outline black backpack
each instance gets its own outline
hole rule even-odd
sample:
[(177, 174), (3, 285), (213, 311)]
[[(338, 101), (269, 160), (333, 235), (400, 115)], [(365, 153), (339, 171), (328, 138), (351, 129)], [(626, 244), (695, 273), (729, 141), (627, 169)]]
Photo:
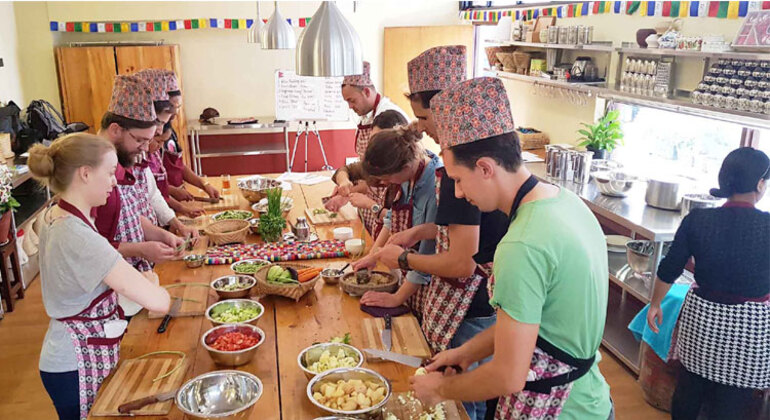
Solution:
[(43, 139), (52, 140), (63, 134), (85, 131), (90, 127), (81, 122), (67, 125), (61, 113), (57, 110), (48, 102), (42, 99), (32, 101), (26, 110), (27, 124), (29, 128), (37, 132)]
[(22, 126), (22, 122), (20, 118), (20, 114), (21, 110), (13, 101), (9, 101), (7, 105), (0, 108), (0, 132), (10, 133), (12, 138), (13, 140), (23, 127)]

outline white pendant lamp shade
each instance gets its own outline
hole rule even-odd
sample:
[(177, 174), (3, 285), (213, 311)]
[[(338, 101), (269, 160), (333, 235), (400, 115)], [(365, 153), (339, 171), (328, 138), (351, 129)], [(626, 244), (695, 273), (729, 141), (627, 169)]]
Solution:
[(323, 1), (320, 7), (312, 17), (309, 24), (300, 35), (297, 45), (296, 56), (296, 73), (303, 76), (332, 77), (361, 74), (363, 73), (363, 57), (360, 39), (357, 33), (333, 2), (329, 1)]
[(257, 17), (248, 31), (247, 38), (247, 43), (258, 43), (258, 44), (262, 42), (262, 35), (261, 35), (263, 27), (265, 26), (261, 19), (260, 8), (259, 2), (257, 2)]
[(281, 14), (275, 1), (275, 9), (273, 14), (269, 19), (262, 31), (262, 49), (291, 49), (296, 47), (296, 40), (294, 30)]

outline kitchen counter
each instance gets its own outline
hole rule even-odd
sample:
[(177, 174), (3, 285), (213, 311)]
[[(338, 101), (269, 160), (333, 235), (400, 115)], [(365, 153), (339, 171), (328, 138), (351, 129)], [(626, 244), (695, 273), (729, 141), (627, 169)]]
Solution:
[[(353, 346), (362, 347), (363, 321), (368, 315), (360, 311), (358, 299), (347, 295), (336, 286), (325, 285), (320, 279), (314, 289), (296, 302), (282, 297), (270, 296), (260, 299), (266, 310), (257, 325), (266, 332), (265, 340), (250, 363), (235, 369), (253, 373), (263, 381), (264, 392), (248, 419), (306, 420), (321, 417), (325, 414), (309, 401), (306, 394), (307, 379), (297, 365), (297, 356), (301, 350), (315, 342), (323, 341), (351, 332)], [(215, 365), (200, 343), (201, 335), (213, 326), (203, 316), (174, 318), (165, 334), (155, 332), (162, 319), (148, 319), (145, 310), (132, 319), (121, 345), (121, 360), (134, 358), (153, 351), (174, 350), (185, 352), (190, 363), (184, 382), (206, 372), (228, 368)], [(228, 265), (205, 266), (195, 269), (187, 269), (181, 260), (159, 264), (155, 269), (162, 285), (178, 282), (209, 282), (218, 277), (232, 273)], [(294, 199), (294, 206), (289, 215), (290, 221), (304, 215), (306, 208), (322, 207), (321, 199), (332, 191), (332, 183), (328, 182), (311, 186), (296, 184), (284, 194)], [(408, 379), (414, 372), (413, 368), (390, 362), (365, 363), (364, 367), (376, 370), (391, 381), (394, 392), (408, 391)], [(175, 406), (167, 416), (141, 416), (148, 420), (177, 420), (186, 418)], [(309, 265), (324, 266), (332, 264), (342, 267), (347, 259), (308, 260)], [(331, 239), (334, 226), (313, 226), (321, 239)], [(352, 224), (354, 235), (360, 235), (363, 228), (359, 220)], [(218, 300), (216, 294), (211, 290), (208, 299), (209, 306)], [(247, 242), (259, 242), (259, 237), (249, 235)], [(219, 178), (208, 179), (215, 186), (221, 185)], [(248, 209), (246, 200), (241, 197), (241, 209)], [(367, 248), (372, 245), (372, 239), (366, 235)], [(109, 418), (89, 416), (89, 420)], [(458, 402), (458, 407), (463, 414), (462, 407)], [(109, 382), (109, 377), (102, 388)]]
[(611, 197), (601, 194), (593, 180), (585, 184), (580, 184), (570, 181), (555, 180), (546, 176), (545, 162), (525, 164), (527, 168), (540, 180), (554, 184), (567, 189), (580, 196), (592, 211), (653, 241), (672, 241), (682, 219), (679, 211), (662, 210), (647, 205), (645, 201), (645, 188), (641, 185), (634, 186), (627, 197)]

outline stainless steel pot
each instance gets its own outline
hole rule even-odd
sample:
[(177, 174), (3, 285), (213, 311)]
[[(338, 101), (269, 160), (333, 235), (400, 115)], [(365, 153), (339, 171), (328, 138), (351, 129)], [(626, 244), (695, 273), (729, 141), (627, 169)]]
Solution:
[(682, 217), (685, 217), (692, 209), (699, 208), (710, 208), (717, 207), (722, 200), (707, 194), (684, 194), (682, 199), (681, 212)]
[(684, 192), (685, 186), (688, 180), (684, 178), (674, 177), (667, 178), (649, 179), (648, 181), (645, 199), (647, 204), (653, 207), (669, 210), (679, 210)]

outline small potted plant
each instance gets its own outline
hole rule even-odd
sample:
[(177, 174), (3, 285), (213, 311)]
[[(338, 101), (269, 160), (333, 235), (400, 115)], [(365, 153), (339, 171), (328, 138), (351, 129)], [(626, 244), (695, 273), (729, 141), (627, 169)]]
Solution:
[(0, 244), (6, 243), (9, 239), (11, 228), (12, 212), (21, 205), (12, 195), (12, 184), (13, 176), (7, 165), (0, 165)]
[(267, 212), (260, 217), (259, 226), (259, 232), (265, 242), (275, 242), (281, 239), (283, 231), (286, 226), (286, 221), (283, 217), (281, 205), (282, 188), (272, 188), (266, 192), (267, 204)]
[(581, 136), (579, 145), (594, 153), (594, 159), (607, 159), (607, 153), (611, 151), (623, 142), (623, 134), (619, 120), (619, 110), (614, 110), (608, 112), (593, 125), (581, 123), (585, 128), (577, 131)]

